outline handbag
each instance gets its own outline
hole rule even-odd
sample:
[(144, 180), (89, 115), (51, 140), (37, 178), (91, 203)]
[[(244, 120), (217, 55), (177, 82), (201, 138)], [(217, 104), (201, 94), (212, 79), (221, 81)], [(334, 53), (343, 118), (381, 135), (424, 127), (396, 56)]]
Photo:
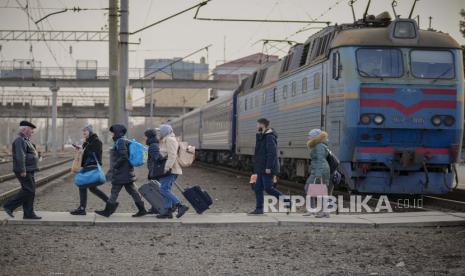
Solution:
[(80, 188), (94, 187), (97, 186), (104, 184), (106, 182), (106, 178), (102, 168), (99, 163), (96, 157), (95, 153), (93, 153), (93, 156), (96, 162), (96, 167), (84, 168), (81, 169), (75, 176), (74, 181), (76, 186)]
[(159, 179), (170, 174), (170, 172), (165, 173), (165, 166), (168, 158), (167, 157), (162, 157), (157, 159), (155, 163), (149, 172), (149, 178), (152, 179)]
[[(323, 183), (317, 184), (316, 183), (316, 176), (313, 184), (308, 184), (307, 191), (307, 196), (313, 197), (324, 196), (328, 196), (328, 188), (326, 184), (321, 184)], [(321, 179), (320, 177), (320, 181), (321, 183)]]
[(76, 150), (74, 157), (74, 159), (72, 163), (71, 170), (74, 173), (76, 173), (80, 171), (81, 169), (82, 156), (82, 152), (78, 150)]

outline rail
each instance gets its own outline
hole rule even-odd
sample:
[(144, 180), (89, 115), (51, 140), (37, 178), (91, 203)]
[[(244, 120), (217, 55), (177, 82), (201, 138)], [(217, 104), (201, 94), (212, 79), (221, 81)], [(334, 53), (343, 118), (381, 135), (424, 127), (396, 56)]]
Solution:
[[(62, 160), (49, 164), (39, 167), (39, 170), (42, 171), (59, 166), (64, 164), (64, 163), (72, 161), (75, 158), (67, 158), (69, 159)], [(16, 178), (14, 173), (10, 173), (8, 174), (7, 174), (0, 176), (0, 183)]]

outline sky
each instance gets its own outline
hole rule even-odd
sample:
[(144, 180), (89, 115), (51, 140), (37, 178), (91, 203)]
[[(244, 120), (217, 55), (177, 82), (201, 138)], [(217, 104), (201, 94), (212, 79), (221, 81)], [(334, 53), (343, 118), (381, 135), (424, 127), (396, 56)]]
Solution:
[[(203, 51), (189, 59), (198, 62), (201, 56), (206, 57), (211, 69), (216, 65), (222, 63), (224, 59), (231, 60), (261, 51), (282, 56), (287, 52), (287, 45), (279, 45), (284, 51), (264, 48), (259, 39), (281, 39), (288, 38), (300, 42), (305, 41), (316, 29), (292, 35), (307, 24), (254, 23), (198, 21), (193, 19), (195, 11), (191, 11), (130, 37), (130, 41), (135, 42), (142, 41), (139, 45), (130, 44), (129, 62), (130, 68), (143, 67), (144, 59), (181, 57), (212, 43), (208, 51)], [(220, 18), (273, 19), (307, 20), (315, 19), (340, 23), (352, 22), (352, 14), (346, 0), (213, 0), (201, 9), (199, 16)], [(0, 41), (0, 60), (29, 59), (41, 60), (42, 66), (55, 67), (74, 67), (78, 59), (97, 60), (100, 67), (108, 67), (108, 42), (49, 42), (48, 46), (43, 42), (10, 42)], [(19, 4), (24, 7), (29, 3), (29, 15), (36, 20), (49, 13), (59, 9), (76, 7), (100, 9), (108, 7), (108, 0), (0, 0), (0, 28), (4, 30), (36, 30), (35, 26), (24, 10), (17, 8)], [(428, 16), (433, 16), (432, 27), (448, 33), (461, 44), (465, 44), (465, 40), (459, 32), (460, 9), (465, 8), (465, 0), (422, 0), (417, 3), (413, 16), (420, 15), (420, 28), (428, 28)], [(196, 4), (201, 1), (185, 0), (130, 0), (129, 29), (133, 31)], [(106, 28), (108, 14), (106, 10), (90, 10), (77, 13), (72, 11), (52, 16), (38, 24), (41, 30), (100, 30)], [(390, 0), (373, 0), (368, 14), (378, 14), (384, 11), (392, 12)], [(407, 17), (413, 1), (398, 0), (397, 13)], [(359, 19), (363, 13), (368, 0), (358, 0), (355, 4), (355, 12)], [(311, 26), (322, 26), (315, 24)]]

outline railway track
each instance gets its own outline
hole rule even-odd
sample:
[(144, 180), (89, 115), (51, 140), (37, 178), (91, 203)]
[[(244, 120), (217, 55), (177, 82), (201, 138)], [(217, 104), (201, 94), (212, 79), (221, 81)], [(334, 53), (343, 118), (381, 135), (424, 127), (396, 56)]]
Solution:
[[(44, 171), (48, 169), (56, 167), (73, 160), (73, 158), (66, 158), (68, 159), (58, 161), (53, 163), (49, 164), (39, 167), (39, 171)], [(13, 173), (9, 173), (0, 176), (0, 183), (10, 180), (15, 178), (15, 174)]]
[[(67, 166), (67, 167), (59, 170), (47, 175), (40, 177), (36, 179), (36, 188), (44, 185), (71, 172), (71, 166)], [(22, 188), (18, 186), (18, 187), (13, 188), (4, 192), (0, 193), (0, 205), (2, 204), (18, 192)], [(72, 161), (74, 159), (72, 158), (61, 160), (61, 161), (46, 165), (40, 168), (42, 171), (66, 164)], [(11, 174), (0, 176), (1, 182), (5, 182), (3, 181), (11, 180), (15, 178), (14, 173), (12, 177)]]
[[(430, 196), (425, 195), (420, 197), (408, 196), (403, 197), (395, 196), (389, 196), (388, 198), (391, 205), (396, 212), (421, 211), (432, 211), (443, 210), (461, 212), (465, 212), (465, 190), (457, 190), (457, 189), (446, 195)], [(196, 161), (194, 165), (198, 167), (215, 171), (248, 177), (251, 176), (249, 172), (241, 171), (224, 166)], [(281, 191), (298, 195), (303, 195), (303, 184), (286, 180), (279, 179), (277, 184), (281, 187), (285, 187), (288, 191)], [(334, 191), (334, 196), (343, 195), (345, 200), (349, 198), (352, 193), (345, 191)], [(375, 195), (368, 203), (375, 206), (379, 198), (380, 197)], [(403, 199), (400, 202), (399, 199)], [(408, 207), (407, 204), (411, 204)]]

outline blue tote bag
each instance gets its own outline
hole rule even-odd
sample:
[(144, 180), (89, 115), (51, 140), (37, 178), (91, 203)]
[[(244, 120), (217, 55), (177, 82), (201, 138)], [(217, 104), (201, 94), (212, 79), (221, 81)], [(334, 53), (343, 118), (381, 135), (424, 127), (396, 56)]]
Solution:
[(106, 178), (102, 168), (99, 163), (94, 153), (93, 152), (93, 156), (96, 162), (97, 166), (94, 168), (90, 169), (88, 168), (84, 168), (75, 175), (75, 177), (74, 181), (76, 186), (80, 188), (93, 187), (101, 185), (105, 183), (106, 182)]

